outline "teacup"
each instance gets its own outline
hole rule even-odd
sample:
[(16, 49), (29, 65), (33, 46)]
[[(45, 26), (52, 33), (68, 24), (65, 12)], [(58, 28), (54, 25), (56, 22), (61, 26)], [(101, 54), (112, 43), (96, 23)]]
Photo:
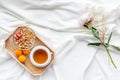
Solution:
[(31, 51), (30, 56), (30, 60), (33, 65), (37, 67), (45, 67), (46, 66), (50, 63), (51, 59), (51, 53), (49, 49), (47, 47), (43, 46), (38, 46), (34, 47)]

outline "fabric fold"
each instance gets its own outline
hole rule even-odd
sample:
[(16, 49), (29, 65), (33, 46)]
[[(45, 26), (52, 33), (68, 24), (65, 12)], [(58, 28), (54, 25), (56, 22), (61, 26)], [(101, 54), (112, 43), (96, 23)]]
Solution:
[[(116, 40), (119, 42), (119, 29), (118, 31), (119, 26), (116, 28), (117, 21), (119, 19), (120, 15), (119, 5), (114, 6), (116, 5), (115, 4), (110, 7), (110, 4), (112, 4), (112, 0), (108, 3), (107, 2), (105, 7), (104, 2), (105, 1), (96, 0), (98, 1), (78, 0), (62, 0), (58, 1), (54, 0), (40, 0), (36, 1), (32, 0), (23, 0), (19, 1), (15, 0), (1, 0), (0, 7), (0, 60), (0, 80), (29, 80), (44, 80), (48, 79), (53, 80), (105, 80), (109, 80), (120, 78), (116, 72), (113, 69), (107, 61), (108, 59), (106, 53), (103, 49), (86, 45), (90, 42), (97, 41), (90, 32), (83, 27), (84, 22), (89, 18), (93, 18), (93, 20), (92, 25), (99, 29), (103, 28), (107, 28), (106, 39), (110, 33), (113, 29), (118, 33), (115, 33), (113, 38), (115, 38), (110, 42), (119, 46), (119, 43), (118, 44)], [(19, 24), (23, 24), (26, 23), (30, 24), (30, 28), (32, 29), (42, 37), (48, 44), (52, 46), (55, 52), (55, 57), (56, 55), (55, 61), (47, 71), (41, 76), (33, 76), (23, 68), (10, 56), (3, 50), (3, 42), (5, 39), (6, 35), (7, 35)], [(118, 52), (115, 52), (111, 50), (112, 51), (112, 55), (116, 62), (118, 66), (120, 66), (118, 60), (119, 62), (119, 56)], [(119, 69), (115, 70), (119, 73)], [(116, 73), (116, 75), (113, 75), (113, 73)], [(110, 75), (110, 79), (109, 78)]]

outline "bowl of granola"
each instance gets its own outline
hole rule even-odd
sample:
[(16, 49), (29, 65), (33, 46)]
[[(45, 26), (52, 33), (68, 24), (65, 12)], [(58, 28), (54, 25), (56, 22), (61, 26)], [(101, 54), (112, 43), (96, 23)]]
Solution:
[(18, 27), (13, 36), (13, 41), (17, 48), (22, 49), (20, 50), (30, 49), (34, 46), (35, 40), (35, 35), (33, 31), (31, 31), (33, 30), (25, 26), (21, 26), (19, 27)]

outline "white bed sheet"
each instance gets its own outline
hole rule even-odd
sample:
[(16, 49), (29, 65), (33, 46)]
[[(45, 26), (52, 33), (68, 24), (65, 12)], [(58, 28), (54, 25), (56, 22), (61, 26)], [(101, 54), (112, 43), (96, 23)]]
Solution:
[[(119, 7), (120, 1), (118, 0), (64, 0), (0, 0), (0, 80), (54, 80), (120, 80), (120, 52), (115, 51), (111, 49), (111, 53), (115, 62), (116, 63), (118, 68), (114, 69), (107, 55), (107, 54), (103, 48), (101, 48), (89, 46), (87, 44), (92, 41), (95, 41), (93, 37), (85, 31), (82, 30), (82, 25), (84, 22), (85, 17), (91, 15), (95, 12), (95, 16), (104, 15), (105, 20), (106, 24), (104, 25), (97, 25), (103, 23), (100, 18), (97, 24), (94, 24), (99, 27), (104, 26), (108, 27), (107, 28), (107, 36), (114, 27), (115, 31), (114, 34), (113, 32), (114, 37), (112, 37), (111, 43), (116, 45), (119, 46), (120, 44), (120, 33), (119, 29), (120, 21), (119, 22), (120, 12)], [(3, 47), (5, 38), (8, 36), (11, 31), (13, 31), (17, 24), (22, 24), (27, 23), (31, 25), (30, 27), (35, 31), (40, 34), (45, 41), (50, 45), (52, 46), (55, 52), (55, 57), (56, 55), (55, 61), (49, 69), (41, 76), (33, 76), (18, 64), (9, 54), (5, 52)]]

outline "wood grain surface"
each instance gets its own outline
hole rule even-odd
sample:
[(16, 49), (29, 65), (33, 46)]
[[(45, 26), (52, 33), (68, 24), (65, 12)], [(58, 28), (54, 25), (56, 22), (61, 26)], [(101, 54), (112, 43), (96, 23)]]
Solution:
[(11, 33), (5, 41), (5, 42), (4, 46), (6, 51), (16, 60), (19, 64), (33, 75), (40, 75), (45, 71), (46, 71), (49, 66), (53, 63), (54, 59), (54, 54), (53, 50), (49, 47), (47, 45), (40, 37), (38, 34), (35, 34), (35, 38), (36, 36), (35, 41), (34, 47), (38, 45), (42, 45), (48, 47), (48, 49), (52, 52), (51, 56), (52, 54), (52, 59), (50, 63), (48, 63), (50, 64), (45, 67), (41, 68), (36, 67), (30, 62), (29, 55), (27, 55), (27, 59), (25, 63), (23, 63), (19, 62), (16, 56), (15, 51), (17, 48), (14, 43), (13, 40), (13, 35), (15, 32), (15, 31), (20, 27), (16, 28), (14, 32)]

